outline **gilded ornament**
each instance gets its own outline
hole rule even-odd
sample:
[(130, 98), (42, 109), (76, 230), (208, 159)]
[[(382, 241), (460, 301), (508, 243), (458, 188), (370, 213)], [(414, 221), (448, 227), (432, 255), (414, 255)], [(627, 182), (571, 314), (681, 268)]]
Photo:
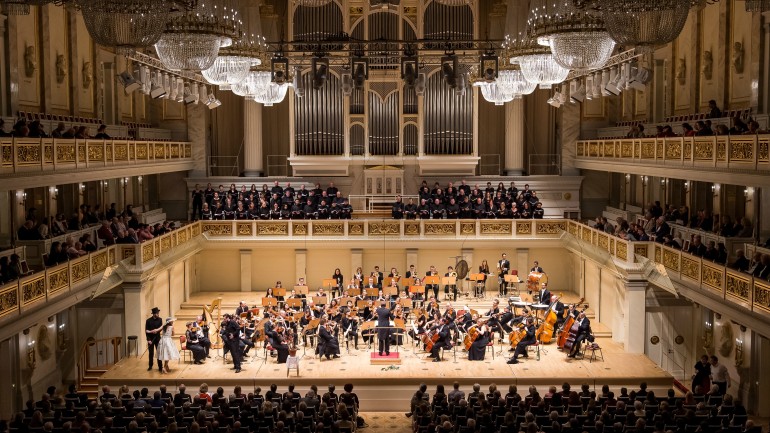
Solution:
[(532, 223), (530, 222), (525, 222), (517, 221), (516, 224), (516, 234), (519, 235), (527, 235), (532, 234)]
[(616, 257), (617, 257), (622, 260), (627, 260), (628, 258), (628, 246), (627, 242), (622, 241), (618, 240), (616, 243)]
[(764, 138), (758, 142), (758, 159), (763, 162), (768, 162), (770, 159), (769, 151), (768, 150), (770, 141)]
[(683, 255), (681, 259), (681, 275), (697, 281), (700, 272), (699, 271), (700, 262)]
[(145, 263), (153, 259), (154, 259), (154, 247), (152, 243), (147, 243), (142, 246), (142, 258), (143, 263)]
[(41, 160), (40, 146), (36, 145), (27, 145), (17, 144), (17, 162), (21, 165), (39, 164)]
[(78, 145), (77, 148), (78, 160), (82, 162), (86, 162), (86, 146), (84, 145)]
[(280, 222), (282, 223), (257, 223), (257, 234), (261, 236), (286, 236), (289, 232), (288, 227), (288, 223)]
[(591, 235), (592, 237), (591, 229), (587, 227), (581, 227), (581, 239), (584, 241), (591, 243)]
[(442, 223), (426, 222), (424, 228), (426, 235), (456, 235), (455, 227), (456, 227), (455, 223)]
[(645, 141), (641, 143), (641, 158), (647, 159), (651, 159), (655, 157), (655, 145), (654, 141), (650, 142), (651, 141)]
[(663, 251), (663, 258), (662, 262), (665, 267), (677, 272), (681, 271), (680, 270), (680, 253), (671, 250), (665, 249)]
[(657, 142), (656, 143), (656, 159), (658, 158), (662, 158), (662, 157), (664, 153), (664, 145), (662, 140)]
[(57, 145), (57, 149), (56, 154), (57, 163), (68, 162), (75, 162), (75, 145)]
[(640, 245), (634, 244), (634, 254), (640, 256), (647, 257), (648, 253), (648, 245), (644, 244)]
[(123, 248), (122, 251), (122, 260), (124, 260), (135, 256), (135, 252), (134, 248)]
[(154, 146), (154, 158), (157, 159), (165, 159), (166, 153), (165, 146), (164, 144), (156, 143)]
[(731, 146), (730, 159), (733, 161), (749, 161), (753, 160), (753, 142), (735, 141), (731, 141)]
[(723, 269), (719, 269), (705, 264), (703, 264), (702, 269), (702, 283), (717, 290), (717, 291), (721, 293), (723, 285)]
[(104, 155), (103, 148), (102, 144), (88, 144), (88, 157), (89, 161), (101, 161), (104, 159)]
[(194, 224), (191, 229), (192, 233), (191, 237), (194, 238), (201, 235), (201, 225), (199, 222), (198, 224)]
[(758, 308), (770, 313), (770, 284), (756, 280), (754, 282), (754, 288), (753, 305)]
[(404, 229), (405, 235), (412, 236), (419, 235), (420, 233), (420, 227), (419, 223), (415, 222), (406, 222), (405, 225)]
[(598, 157), (599, 155), (599, 147), (598, 143), (589, 143), (589, 148), (588, 152), (590, 157)]
[(45, 280), (44, 276), (39, 276), (39, 277), (28, 280), (21, 283), (22, 301), (22, 306), (26, 306), (45, 297), (46, 293)]
[(579, 142), (577, 143), (576, 156), (577, 156), (581, 157), (586, 155), (584, 155), (585, 149), (584, 151), (585, 145), (583, 142)]
[(597, 243), (600, 248), (606, 251), (609, 251), (609, 239), (608, 235), (604, 234), (599, 234), (598, 237)]
[(66, 289), (69, 285), (69, 271), (66, 265), (64, 267), (58, 270), (48, 273), (49, 294), (55, 294), (61, 290)]
[(3, 317), (7, 315), (18, 311), (19, 305), (18, 292), (18, 288), (17, 284), (14, 284), (5, 290), (0, 293), (0, 317)]
[(568, 232), (572, 235), (577, 237), (578, 235), (578, 231), (579, 229), (577, 223), (574, 222), (570, 222), (568, 225)]
[(502, 234), (505, 235), (509, 235), (512, 233), (512, 229), (511, 222), (481, 222), (481, 234), (485, 234), (498, 235)]
[(188, 158), (192, 156), (191, 148), (191, 144), (187, 143), (185, 145), (185, 157), (189, 157)]
[(172, 240), (170, 236), (168, 236), (160, 239), (160, 246), (161, 244), (160, 252), (166, 252), (170, 250), (172, 246), (171, 244)]
[(222, 223), (211, 222), (202, 224), (202, 230), (210, 236), (232, 236), (232, 223), (226, 222)]
[(237, 226), (237, 235), (240, 236), (252, 236), (252, 224), (250, 223), (238, 223)]
[(106, 149), (106, 160), (108, 161), (112, 161), (113, 159), (113, 150), (111, 146), (107, 146)]
[(369, 235), (399, 235), (399, 227), (398, 223), (386, 222), (369, 222)]
[(107, 257), (106, 252), (100, 252), (91, 255), (91, 269), (92, 275), (103, 271), (107, 268)]
[(10, 145), (2, 144), (2, 164), (5, 165), (12, 165), (13, 163), (12, 152), (12, 148)]
[(313, 223), (313, 234), (321, 236), (340, 236), (344, 235), (344, 223)]
[(740, 299), (741, 301), (748, 302), (749, 298), (750, 288), (749, 290), (750, 283), (748, 279), (727, 272), (726, 281), (726, 290), (727, 294), (734, 296)]
[(170, 146), (170, 157), (173, 158), (179, 158), (179, 145), (177, 144), (173, 144), (171, 145)]
[(364, 224), (361, 222), (350, 222), (348, 225), (348, 235), (350, 235), (359, 236), (364, 234)]
[(186, 243), (188, 239), (188, 234), (186, 230), (182, 230), (177, 233), (177, 244), (180, 245)]
[(665, 154), (667, 159), (680, 159), (682, 155), (682, 147), (680, 141), (666, 141), (666, 145)]
[(146, 160), (148, 155), (147, 146), (147, 144), (137, 144), (135, 149), (136, 155), (136, 159), (141, 160)]
[(702, 159), (709, 160), (713, 159), (713, 153), (714, 147), (712, 141), (703, 142), (701, 141), (695, 141), (694, 155), (695, 159)]
[(559, 234), (566, 230), (566, 224), (563, 222), (556, 222), (538, 221), (535, 223), (536, 229), (536, 233), (539, 235), (555, 234)]
[(662, 254), (662, 249), (660, 246), (656, 245), (655, 246), (654, 261), (657, 263), (662, 263), (662, 258), (661, 260)]
[(460, 225), (460, 231), (462, 235), (471, 235), (475, 234), (475, 223), (470, 223), (462, 222)]
[(720, 140), (718, 141), (717, 142), (717, 160), (720, 161), (725, 161), (726, 157), (726, 144), (724, 141)]
[(605, 142), (604, 145), (604, 157), (613, 157), (614, 155), (614, 143), (610, 142)]
[(621, 156), (624, 158), (631, 158), (633, 155), (632, 150), (633, 148), (632, 143), (623, 141), (621, 144)]
[(109, 265), (114, 265), (116, 261), (115, 260), (115, 249), (109, 249), (108, 252)]
[(78, 261), (70, 261), (71, 275), (71, 284), (75, 285), (74, 284), (89, 277), (90, 276), (89, 269), (89, 263), (88, 258), (83, 258)]
[(684, 158), (686, 159), (690, 159), (692, 154), (692, 141), (690, 140), (686, 140), (684, 146)]
[(44, 162), (48, 163), (53, 162), (53, 146), (48, 144), (47, 143), (44, 147), (43, 152)]

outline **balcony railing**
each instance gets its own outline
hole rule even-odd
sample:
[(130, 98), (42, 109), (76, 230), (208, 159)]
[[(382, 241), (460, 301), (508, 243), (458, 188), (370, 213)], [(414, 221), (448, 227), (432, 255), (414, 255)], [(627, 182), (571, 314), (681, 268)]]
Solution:
[(768, 150), (770, 135), (734, 135), (729, 136), (678, 137), (668, 138), (614, 139), (598, 140), (581, 140), (576, 142), (576, 155), (578, 159), (611, 161), (616, 162), (622, 161), (643, 164), (661, 164), (674, 167), (693, 168), (712, 168), (770, 171), (770, 157)]
[(22, 138), (0, 138), (0, 174), (13, 174), (43, 172), (49, 172), (59, 170), (88, 169), (145, 164), (152, 164), (190, 160), (192, 156), (191, 144), (187, 142), (167, 142), (124, 140), (94, 140)]

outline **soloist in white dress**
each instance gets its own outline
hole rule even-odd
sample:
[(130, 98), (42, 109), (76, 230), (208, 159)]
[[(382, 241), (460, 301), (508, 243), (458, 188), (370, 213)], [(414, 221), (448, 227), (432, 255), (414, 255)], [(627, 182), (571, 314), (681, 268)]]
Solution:
[(178, 360), (180, 357), (180, 355), (173, 338), (173, 326), (168, 326), (162, 336), (158, 345), (157, 354), (157, 359), (161, 361)]

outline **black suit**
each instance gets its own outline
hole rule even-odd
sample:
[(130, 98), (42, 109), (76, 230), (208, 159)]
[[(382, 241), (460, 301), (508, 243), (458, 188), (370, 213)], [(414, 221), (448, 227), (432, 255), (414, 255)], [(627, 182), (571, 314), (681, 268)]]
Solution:
[(539, 292), (540, 298), (540, 304), (543, 304), (550, 305), (551, 301), (551, 295), (550, 291), (546, 288), (541, 288)]
[(579, 325), (575, 340), (569, 356), (573, 357), (579, 352), (582, 342), (586, 340), (590, 333), (590, 321), (586, 316), (582, 320), (578, 320)]
[(452, 347), (450, 337), (450, 333), (449, 326), (444, 325), (439, 328), (438, 336), (439, 334), (439, 339), (434, 344), (431, 350), (431, 357), (438, 359), (440, 350), (443, 348), (448, 349)]
[[(163, 324), (162, 318), (153, 316), (146, 320), (145, 329), (146, 335), (146, 339), (148, 343), (149, 359), (149, 369), (152, 369), (155, 361), (155, 350), (157, 350), (161, 335), (160, 332), (156, 333), (149, 333), (148, 331), (157, 329), (164, 325)], [(162, 361), (157, 360), (158, 369), (162, 370)]]
[(332, 355), (339, 355), (340, 351), (338, 340), (327, 330), (325, 326), (320, 326), (318, 332), (318, 338), (317, 353), (322, 356), (326, 355), (328, 359)]
[(390, 336), (391, 332), (390, 325), (390, 321), (392, 317), (392, 312), (390, 309), (381, 306), (376, 309), (375, 313), (377, 317), (377, 321), (378, 347), (378, 351), (381, 356), (385, 353), (385, 355), (389, 355), (390, 349)]
[(272, 347), (276, 350), (277, 354), (277, 363), (279, 364), (286, 363), (289, 352), (289, 346), (283, 342), (281, 338), (276, 331), (270, 329), (265, 335), (269, 340)]
[(527, 357), (526, 351), (526, 347), (535, 343), (536, 341), (536, 329), (534, 325), (527, 325), (526, 328), (526, 335), (517, 345), (512, 359), (515, 360), (521, 355), (524, 355), (524, 357)]
[(500, 272), (498, 275), (500, 282), (499, 295), (504, 296), (507, 292), (507, 283), (505, 280), (505, 275), (508, 275), (510, 268), (510, 261), (506, 259), (501, 259), (498, 263), (498, 267), (500, 268)]

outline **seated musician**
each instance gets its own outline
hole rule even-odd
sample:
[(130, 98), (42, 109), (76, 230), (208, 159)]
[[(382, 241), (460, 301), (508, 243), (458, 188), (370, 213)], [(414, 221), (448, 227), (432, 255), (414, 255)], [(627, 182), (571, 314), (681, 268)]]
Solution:
[(471, 361), (483, 361), (485, 357), (486, 349), (492, 335), (490, 330), (483, 320), (477, 319), (475, 325), (475, 329), (478, 333), (476, 338), (472, 343), (468, 351), (468, 359)]
[(342, 319), (341, 324), (343, 331), (343, 336), (346, 341), (346, 345), (351, 338), (354, 342), (354, 347), (357, 351), (358, 347), (358, 322), (360, 319), (356, 316), (355, 311), (352, 306), (352, 301), (348, 301), (347, 306), (348, 310)]
[(465, 333), (470, 327), (474, 324), (475, 320), (472, 316), (471, 312), (468, 306), (464, 306), (463, 309), (464, 313), (456, 319), (456, 324), (458, 329)]
[(322, 357), (325, 356), (328, 361), (331, 357), (338, 358), (340, 352), (338, 340), (334, 335), (336, 333), (332, 328), (337, 325), (335, 322), (322, 318), (319, 324), (318, 337), (318, 344), (316, 348), (316, 353)]
[(185, 334), (186, 338), (186, 348), (192, 352), (194, 361), (194, 364), (202, 364), (204, 359), (206, 358), (206, 351), (200, 342), (200, 336), (199, 338), (197, 323), (193, 322), (189, 322), (186, 324), (187, 330)]
[(515, 349), (513, 357), (506, 362), (509, 364), (518, 364), (519, 362), (517, 358), (520, 356), (527, 358), (528, 357), (527, 350), (527, 346), (531, 345), (536, 343), (536, 329), (534, 323), (534, 318), (528, 317), (526, 323), (525, 329), (526, 334), (517, 345)]
[(440, 314), (439, 308), (440, 309), (439, 305), (435, 297), (430, 296), (432, 297), (428, 298), (427, 305), (425, 308), (426, 314), (427, 312), (430, 316), (434, 316), (436, 314)]
[(242, 300), (241, 302), (240, 300), (239, 306), (236, 308), (235, 313), (236, 316), (239, 317), (243, 314), (247, 313), (250, 309), (246, 302)]
[(435, 330), (439, 336), (437, 341), (433, 345), (430, 352), (429, 358), (433, 358), (433, 362), (440, 362), (440, 351), (443, 347), (443, 349), (447, 350), (452, 348), (452, 344), (450, 334), (450, 330), (447, 324), (446, 318), (442, 317), (439, 324)]
[(307, 340), (309, 336), (310, 341), (310, 345), (313, 346), (314, 342), (315, 331), (308, 329), (308, 326), (314, 318), (310, 310), (305, 310), (304, 314), (299, 323), (303, 330), (302, 332), (303, 338), (303, 345), (307, 346)]
[(410, 329), (408, 333), (414, 340), (418, 340), (425, 332), (425, 327), (429, 317), (425, 314), (419, 314), (415, 320), (412, 325), (412, 329)]
[[(514, 318), (512, 311), (510, 306), (506, 306), (502, 314), (500, 315), (499, 322), (501, 329), (506, 333), (510, 333), (512, 329), (510, 324)], [(502, 338), (502, 333), (501, 336)]]
[(369, 276), (366, 285), (362, 288), (364, 289), (371, 293), (376, 293), (378, 289), (382, 288), (376, 282), (375, 277), (371, 276)]
[(369, 297), (366, 289), (361, 289), (360, 294), (355, 297), (356, 301), (364, 300), (368, 300)]
[[(424, 292), (419, 291), (415, 292), (411, 292), (411, 288), (410, 291), (413, 300), (421, 305), (425, 305), (425, 297), (423, 293)], [(419, 277), (415, 277), (413, 286), (418, 287), (422, 286), (422, 282)]]
[(487, 325), (490, 329), (492, 333), (496, 332), (500, 332), (502, 338), (503, 333), (502, 329), (499, 324), (499, 318), (500, 312), (498, 299), (493, 300), (492, 308), (484, 315), (488, 317)]
[(528, 310), (525, 308), (523, 308), (520, 314), (514, 318), (513, 319), (511, 323), (514, 326), (525, 325), (528, 318), (530, 318), (530, 314)]
[(403, 213), (406, 219), (409, 220), (415, 220), (418, 212), (418, 208), (416, 204), (414, 204), (414, 202), (412, 198), (410, 198), (408, 202), (404, 207), (404, 209)]
[(576, 319), (577, 331), (574, 342), (573, 346), (568, 357), (575, 358), (580, 351), (580, 347), (583, 342), (589, 337), (591, 328), (590, 327), (590, 320), (586, 316), (584, 312), (580, 312)]
[(317, 291), (314, 296), (317, 297), (321, 297), (325, 298), (327, 297), (327, 293), (324, 291), (323, 287), (319, 287), (319, 288)]
[(445, 305), (445, 310), (442, 316), (446, 319), (449, 330), (454, 332), (455, 339), (459, 341), (459, 331), (457, 327), (455, 322), (457, 313), (452, 306), (448, 301)]
[(350, 282), (346, 287), (347, 290), (356, 289), (360, 288), (359, 287), (359, 280), (352, 278)]
[(308, 299), (307, 304), (306, 310), (310, 312), (312, 318), (316, 319), (321, 317), (323, 313), (323, 312), (319, 306), (315, 305), (313, 299)]
[(397, 269), (398, 268), (392, 267), (394, 268), (391, 268), (390, 272), (388, 275), (388, 277), (393, 278), (397, 280), (401, 278)]
[(378, 294), (375, 300), (377, 302), (387, 301), (387, 300), (382, 289), (379, 289), (377, 292)]
[(270, 344), (277, 353), (277, 363), (280, 364), (286, 363), (289, 352), (289, 346), (284, 340), (283, 336), (285, 331), (283, 324), (279, 323), (272, 329), (264, 334), (269, 341)]
[(391, 211), (392, 217), (394, 219), (401, 219), (403, 216), (405, 207), (401, 195), (396, 195), (396, 201), (393, 203)]

